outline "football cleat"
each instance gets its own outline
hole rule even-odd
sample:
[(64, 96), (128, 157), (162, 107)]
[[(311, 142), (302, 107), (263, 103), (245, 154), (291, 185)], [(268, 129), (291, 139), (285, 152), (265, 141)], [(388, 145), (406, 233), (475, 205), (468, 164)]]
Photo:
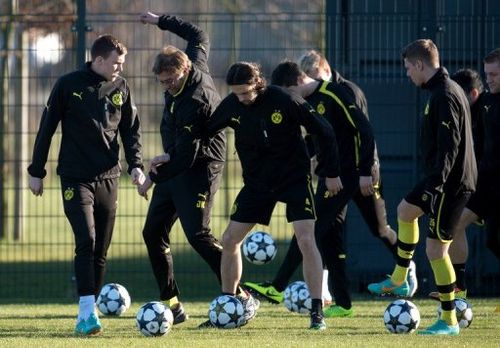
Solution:
[(82, 335), (87, 336), (96, 335), (102, 332), (102, 326), (99, 319), (95, 313), (92, 313), (87, 320), (80, 320), (77, 324), (74, 331), (75, 335)]
[(251, 292), (256, 296), (260, 296), (258, 297), (264, 298), (270, 302), (276, 304), (282, 303), (284, 301), (284, 297), (283, 292), (277, 291), (275, 287), (271, 283), (267, 282), (261, 283), (246, 282), (241, 285), (247, 290)]
[(176, 325), (184, 322), (188, 320), (189, 318), (188, 314), (185, 311), (183, 307), (182, 303), (179, 302), (170, 308), (172, 312), (174, 318), (173, 325)]
[(368, 285), (368, 290), (373, 294), (382, 296), (389, 295), (401, 297), (408, 297), (410, 293), (408, 282), (406, 280), (399, 286), (392, 283), (390, 276), (387, 276), (387, 279), (379, 283), (373, 283)]
[(449, 325), (443, 320), (439, 319), (432, 325), (426, 329), (424, 330), (419, 330), (417, 333), (421, 335), (458, 335), (460, 330), (458, 323), (455, 325)]
[(199, 324), (197, 328), (199, 329), (212, 328), (218, 328), (209, 320), (207, 320), (205, 321), (200, 324)]
[(342, 306), (336, 305), (332, 305), (324, 311), (324, 315), (326, 318), (341, 317), (350, 317), (354, 315), (354, 312), (352, 308), (348, 309), (343, 308)]
[(416, 273), (416, 266), (414, 261), (410, 261), (407, 277), (407, 281), (409, 288), (409, 297), (413, 297), (416, 292), (418, 288), (418, 281)]
[(320, 314), (316, 312), (312, 312), (314, 313), (311, 313), (311, 323), (309, 328), (312, 330), (316, 330), (318, 331), (325, 330), (326, 328), (326, 323), (325, 323), (323, 315)]
[[(465, 300), (467, 296), (467, 290), (462, 290), (456, 287), (455, 288), (455, 299), (463, 299)], [(430, 293), (429, 292), (428, 297), (431, 299), (438, 301), (440, 301), (439, 292), (435, 291)]]

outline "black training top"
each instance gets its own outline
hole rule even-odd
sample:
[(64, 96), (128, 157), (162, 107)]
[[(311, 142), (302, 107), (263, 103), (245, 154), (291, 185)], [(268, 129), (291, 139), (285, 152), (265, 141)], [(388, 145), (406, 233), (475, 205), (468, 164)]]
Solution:
[(136, 108), (132, 101), (128, 84), (124, 78), (119, 77), (114, 81), (108, 81), (90, 68), (91, 63), (89, 61), (82, 69), (65, 75), (59, 78), (53, 88), (42, 116), (39, 129), (34, 146), (32, 164), (28, 167), (28, 171), (32, 177), (44, 178), (46, 174), (44, 167), (46, 163), (52, 138), (57, 126), (61, 121), (62, 136), (58, 160), (57, 173), (63, 178), (87, 181), (92, 181), (119, 177), (121, 169), (119, 162), (119, 144), (117, 135), (119, 132), (122, 141), (129, 174), (134, 167), (142, 168), (141, 146), (140, 139), (140, 123)]
[(318, 175), (325, 177), (339, 177), (338, 151), (336, 147), (335, 135), (331, 126), (323, 118), (316, 114), (309, 104), (302, 98), (288, 93), (280, 87), (270, 86), (259, 94), (255, 101), (249, 106), (240, 103), (236, 95), (230, 94), (219, 105), (208, 125), (208, 135), (230, 126), (235, 132), (235, 145), (242, 166), (244, 183), (256, 190), (263, 191), (274, 191), (284, 187), (295, 180), (310, 174), (310, 160), (301, 131), (301, 126), (305, 127), (308, 132), (318, 136), (322, 165), (322, 170)]
[(159, 166), (157, 175), (150, 171), (149, 175), (154, 182), (165, 181), (181, 173), (192, 166), (195, 162), (204, 161), (225, 161), (226, 149), (226, 138), (224, 132), (219, 132), (209, 139), (202, 142), (201, 137), (206, 123), (220, 102), (220, 97), (209, 74), (208, 61), (210, 46), (208, 35), (198, 27), (175, 16), (162, 15), (159, 20), (158, 27), (163, 30), (168, 30), (188, 41), (185, 51), (192, 63), (192, 67), (184, 85), (176, 95), (171, 95), (165, 91), (165, 104), (160, 129), (164, 152), (170, 154), (170, 161), (165, 165)]
[(474, 190), (477, 177), (477, 171), (472, 139), (470, 110), (468, 101), (462, 88), (450, 78), (446, 69), (440, 68), (431, 79), (421, 86), (431, 93), (424, 110), (421, 128), (421, 147), (423, 158), (425, 188), (431, 190), (444, 191), (461, 189), (466, 190)]

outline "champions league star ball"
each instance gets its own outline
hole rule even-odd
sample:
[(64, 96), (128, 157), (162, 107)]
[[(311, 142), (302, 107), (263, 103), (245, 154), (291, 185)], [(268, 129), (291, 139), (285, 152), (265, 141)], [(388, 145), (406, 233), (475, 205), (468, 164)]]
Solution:
[(129, 308), (131, 303), (131, 299), (128, 292), (125, 287), (119, 284), (115, 283), (110, 283), (103, 286), (97, 299), (96, 305), (100, 312), (105, 315), (111, 315), (118, 316), (122, 314)]
[(384, 323), (386, 328), (392, 333), (400, 334), (401, 333), (410, 333), (414, 331), (418, 328), (420, 321), (420, 314), (418, 309), (415, 304), (408, 300), (398, 299), (390, 304), (385, 311), (384, 316)]
[(242, 304), (236, 297), (228, 295), (222, 295), (215, 298), (210, 304), (208, 312), (209, 320), (215, 327), (220, 328), (227, 329), (239, 327), (244, 321), (244, 309)]
[(171, 310), (161, 302), (152, 301), (144, 304), (139, 310), (136, 317), (136, 325), (140, 332), (145, 336), (162, 336), (169, 332), (173, 324), (174, 319)]
[[(468, 328), (471, 324), (473, 317), (472, 307), (465, 299), (457, 298), (454, 300), (455, 304), (456, 315), (459, 326), (461, 329)], [(439, 305), (437, 310), (439, 319), (441, 318), (442, 310), (441, 305)]]
[(295, 281), (287, 286), (284, 293), (284, 303), (286, 308), (291, 311), (302, 314), (309, 314), (311, 310), (311, 299), (309, 291), (307, 285), (304, 281)]
[(276, 255), (277, 251), (277, 247), (271, 235), (268, 233), (260, 231), (257, 231), (250, 234), (245, 240), (242, 247), (245, 258), (250, 262), (257, 265), (261, 265), (266, 264), (273, 260)]

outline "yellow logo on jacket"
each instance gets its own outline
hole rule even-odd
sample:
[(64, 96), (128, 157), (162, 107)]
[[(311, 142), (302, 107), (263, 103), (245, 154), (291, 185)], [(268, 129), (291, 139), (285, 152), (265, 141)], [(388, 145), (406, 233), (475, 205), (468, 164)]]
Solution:
[(275, 110), (272, 114), (271, 117), (271, 121), (275, 124), (280, 124), (282, 121), (283, 117), (279, 110)]
[(114, 105), (119, 106), (123, 105), (123, 99), (122, 92), (120, 91), (116, 93), (112, 96), (112, 101)]
[(65, 200), (68, 201), (72, 199), (73, 199), (74, 195), (74, 188), (70, 187), (68, 187), (64, 192), (64, 194), (63, 195)]
[(324, 115), (324, 114), (326, 110), (324, 105), (323, 102), (320, 102), (317, 106), (316, 110), (318, 114), (323, 115)]

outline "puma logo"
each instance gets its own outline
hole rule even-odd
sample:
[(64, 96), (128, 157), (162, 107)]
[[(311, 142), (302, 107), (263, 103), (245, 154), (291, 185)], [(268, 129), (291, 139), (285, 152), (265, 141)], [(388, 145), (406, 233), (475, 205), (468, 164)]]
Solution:
[(442, 121), (441, 124), (445, 126), (446, 128), (450, 129), (450, 125), (451, 121), (446, 122)]
[(192, 129), (193, 125), (189, 125), (191, 126), (184, 126), (183, 129), (185, 129), (189, 132), (192, 133)]
[(77, 97), (81, 100), (83, 100), (82, 97), (83, 92), (80, 92), (79, 94), (75, 92), (73, 92), (72, 95), (73, 96)]
[(240, 116), (236, 117), (232, 117), (231, 120), (232, 121), (236, 123), (240, 124)]
[(491, 106), (492, 105), (484, 105), (484, 110), (485, 108), (486, 113), (488, 113)]

